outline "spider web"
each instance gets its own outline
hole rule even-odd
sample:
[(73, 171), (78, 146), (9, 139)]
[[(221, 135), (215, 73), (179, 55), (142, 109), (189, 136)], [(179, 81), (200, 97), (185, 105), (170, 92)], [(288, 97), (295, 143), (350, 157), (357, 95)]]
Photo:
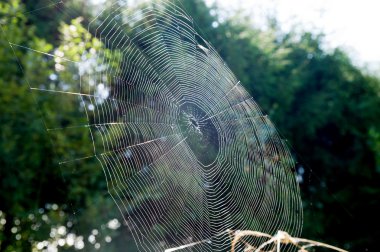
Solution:
[[(176, 2), (160, 1), (147, 4), (134, 10), (118, 2), (102, 11), (89, 25), (89, 29), (108, 49), (97, 53), (95, 59), (83, 54), (79, 62), (54, 56), (55, 62), (77, 69), (78, 83), (75, 91), (64, 86), (53, 89), (31, 86), (39, 95), (56, 95), (78, 98), (83, 109), (83, 116), (70, 126), (59, 126), (51, 130), (74, 131), (78, 130), (88, 132), (93, 144), (93, 153), (76, 153), (63, 158), (61, 164), (87, 159), (97, 159), (104, 172), (109, 192), (114, 200), (131, 232), (140, 251), (160, 251), (198, 241), (205, 241), (186, 249), (193, 251), (228, 251), (232, 243), (227, 230), (254, 230), (273, 235), (279, 230), (284, 230), (295, 237), (300, 234), (302, 223), (302, 207), (291, 154), (273, 125), (223, 61), (213, 47), (196, 32), (193, 21)], [(265, 240), (252, 237), (249, 243), (257, 247)]]

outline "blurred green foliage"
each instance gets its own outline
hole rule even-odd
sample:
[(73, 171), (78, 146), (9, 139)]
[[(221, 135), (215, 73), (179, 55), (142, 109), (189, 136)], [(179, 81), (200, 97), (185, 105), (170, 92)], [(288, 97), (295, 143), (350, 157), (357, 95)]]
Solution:
[[(248, 17), (238, 15), (220, 22), (217, 7), (208, 8), (202, 0), (190, 0), (181, 2), (201, 31), (203, 36), (211, 42), (238, 78), (270, 117), (289, 144), (297, 161), (297, 169), (302, 179), (300, 184), (304, 201), (304, 237), (320, 240), (354, 251), (377, 251), (375, 242), (380, 234), (376, 223), (380, 209), (379, 194), (380, 162), (380, 79), (368, 74), (353, 63), (344, 51), (339, 49), (327, 50), (323, 48), (323, 35), (310, 32), (282, 32), (275, 21), (271, 19), (269, 28), (264, 30), (254, 27)], [(2, 251), (29, 251), (36, 248), (39, 241), (51, 239), (52, 228), (66, 227), (69, 232), (82, 237), (85, 243), (92, 244), (87, 238), (97, 229), (105, 236), (115, 237), (116, 242), (106, 246), (107, 251), (117, 250), (129, 233), (123, 228), (117, 232), (107, 226), (108, 221), (118, 216), (116, 208), (107, 193), (106, 182), (100, 168), (94, 160), (87, 160), (73, 164), (59, 166), (57, 156), (73, 158), (72, 153), (91, 153), (92, 143), (85, 132), (74, 136), (62, 131), (46, 131), (46, 128), (61, 127), (79, 118), (81, 102), (72, 97), (50, 96), (35, 97), (29, 87), (34, 86), (54, 87), (65, 84), (74, 89), (78, 76), (77, 70), (70, 67), (70, 62), (46, 60), (48, 56), (8, 44), (10, 42), (53, 54), (62, 53), (66, 58), (76, 61), (84, 52), (89, 56), (106, 47), (84, 28), (91, 18), (91, 9), (86, 1), (68, 1), (64, 4), (54, 4), (50, 1), (8, 0), (0, 3), (0, 121), (0, 238)], [(67, 250), (76, 248), (65, 244)], [(46, 7), (35, 12), (40, 7)]]

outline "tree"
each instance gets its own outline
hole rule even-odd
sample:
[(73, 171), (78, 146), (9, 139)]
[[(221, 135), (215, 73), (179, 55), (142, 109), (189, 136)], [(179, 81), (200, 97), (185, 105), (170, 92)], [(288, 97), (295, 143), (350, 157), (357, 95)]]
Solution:
[[(91, 37), (81, 25), (79, 19), (75, 20), (69, 25), (61, 24), (59, 41), (61, 45), (54, 49), (52, 45), (35, 36), (35, 28), (29, 24), (24, 14), (24, 8), (17, 0), (0, 4), (0, 20), (2, 31), (0, 46), (1, 61), (0, 68), (0, 114), (0, 136), (0, 164), (1, 192), (8, 192), (0, 195), (1, 209), (1, 251), (30, 251), (44, 240), (55, 242), (49, 235), (54, 230), (65, 228), (59, 235), (63, 236), (73, 234), (76, 240), (107, 223), (115, 215), (112, 200), (104, 196), (106, 188), (102, 170), (93, 161), (58, 166), (58, 162), (72, 157), (72, 153), (84, 153), (91, 150), (92, 143), (85, 131), (73, 132), (49, 129), (64, 127), (69, 123), (78, 123), (78, 115), (82, 113), (78, 99), (56, 95), (48, 95), (29, 90), (30, 87), (43, 89), (60, 88), (70, 85), (75, 88), (76, 68), (37, 51), (59, 55), (61, 53), (74, 60), (87, 50), (100, 48), (101, 43)], [(100, 231), (98, 237), (112, 235), (112, 229)], [(81, 47), (82, 40), (88, 40), (85, 48)], [(72, 245), (66, 243), (65, 247), (69, 249)], [(66, 71), (60, 71), (64, 66)]]

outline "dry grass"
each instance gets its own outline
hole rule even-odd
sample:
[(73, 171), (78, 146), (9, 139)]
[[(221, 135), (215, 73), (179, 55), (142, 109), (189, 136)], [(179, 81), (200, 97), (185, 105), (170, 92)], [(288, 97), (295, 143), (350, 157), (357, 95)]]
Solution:
[[(230, 231), (230, 235), (234, 238), (232, 239), (231, 252), (235, 252), (235, 248), (238, 243), (243, 243), (245, 247), (244, 252), (280, 252), (281, 244), (286, 245), (292, 245), (298, 248), (298, 252), (309, 252), (311, 248), (321, 247), (341, 252), (346, 252), (348, 251), (327, 244), (311, 240), (300, 238), (290, 236), (287, 232), (282, 231), (278, 231), (276, 235), (272, 236), (264, 233), (254, 231), (247, 230), (243, 231)], [(247, 237), (265, 238), (269, 239), (260, 245), (261, 246), (255, 247), (253, 246), (246, 241)]]
[[(229, 233), (231, 240), (231, 252), (235, 252), (235, 248), (240, 244), (243, 244), (244, 248), (244, 252), (280, 252), (281, 245), (291, 245), (297, 248), (299, 252), (310, 252), (312, 248), (320, 247), (329, 249), (334, 251), (343, 252), (349, 252), (337, 247), (316, 241), (300, 238), (290, 236), (287, 232), (282, 231), (278, 231), (276, 235), (272, 236), (268, 234), (260, 232), (248, 230), (240, 231), (227, 230), (221, 233)], [(209, 241), (208, 239), (165, 250), (167, 252), (178, 251), (187, 248), (193, 247)], [(250, 238), (262, 238), (267, 240), (257, 247), (252, 245), (247, 241)]]

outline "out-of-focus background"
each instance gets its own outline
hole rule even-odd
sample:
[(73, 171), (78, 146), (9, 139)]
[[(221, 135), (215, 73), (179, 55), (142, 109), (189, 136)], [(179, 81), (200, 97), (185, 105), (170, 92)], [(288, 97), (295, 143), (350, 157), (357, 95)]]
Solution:
[[(353, 251), (378, 251), (380, 200), (380, 58), (378, 25), (380, 20), (377, 1), (325, 1), (277, 0), (270, 1), (184, 0), (180, 3), (194, 20), (201, 35), (211, 43), (287, 140), (295, 160), (304, 206), (304, 218), (303, 237), (319, 240)], [(78, 250), (135, 251), (132, 239), (114, 203), (107, 193), (106, 182), (98, 163), (89, 161), (79, 162), (69, 169), (58, 163), (57, 155), (68, 150), (85, 153), (93, 144), (84, 137), (68, 142), (68, 146), (54, 146), (44, 124), (52, 117), (59, 117), (58, 111), (66, 110), (72, 117), (64, 120), (73, 120), (79, 113), (72, 103), (58, 100), (48, 103), (50, 96), (36, 101), (29, 89), (30, 82), (35, 85), (59, 82), (69, 83), (78, 76), (70, 68), (60, 69), (59, 61), (52, 66), (40, 53), (38, 57), (29, 50), (12, 47), (10, 42), (40, 51), (73, 59), (80, 57), (84, 42), (87, 49), (100, 47), (99, 43), (86, 28), (95, 15), (112, 3), (106, 0), (74, 0), (60, 1), (38, 0), (1, 0), (0, 5), (0, 236), (0, 251), (73, 251)], [(65, 142), (66, 134), (57, 132), (53, 137)], [(138, 0), (130, 1), (125, 0), (118, 3), (136, 6)], [(61, 71), (58, 77), (52, 70)]]

